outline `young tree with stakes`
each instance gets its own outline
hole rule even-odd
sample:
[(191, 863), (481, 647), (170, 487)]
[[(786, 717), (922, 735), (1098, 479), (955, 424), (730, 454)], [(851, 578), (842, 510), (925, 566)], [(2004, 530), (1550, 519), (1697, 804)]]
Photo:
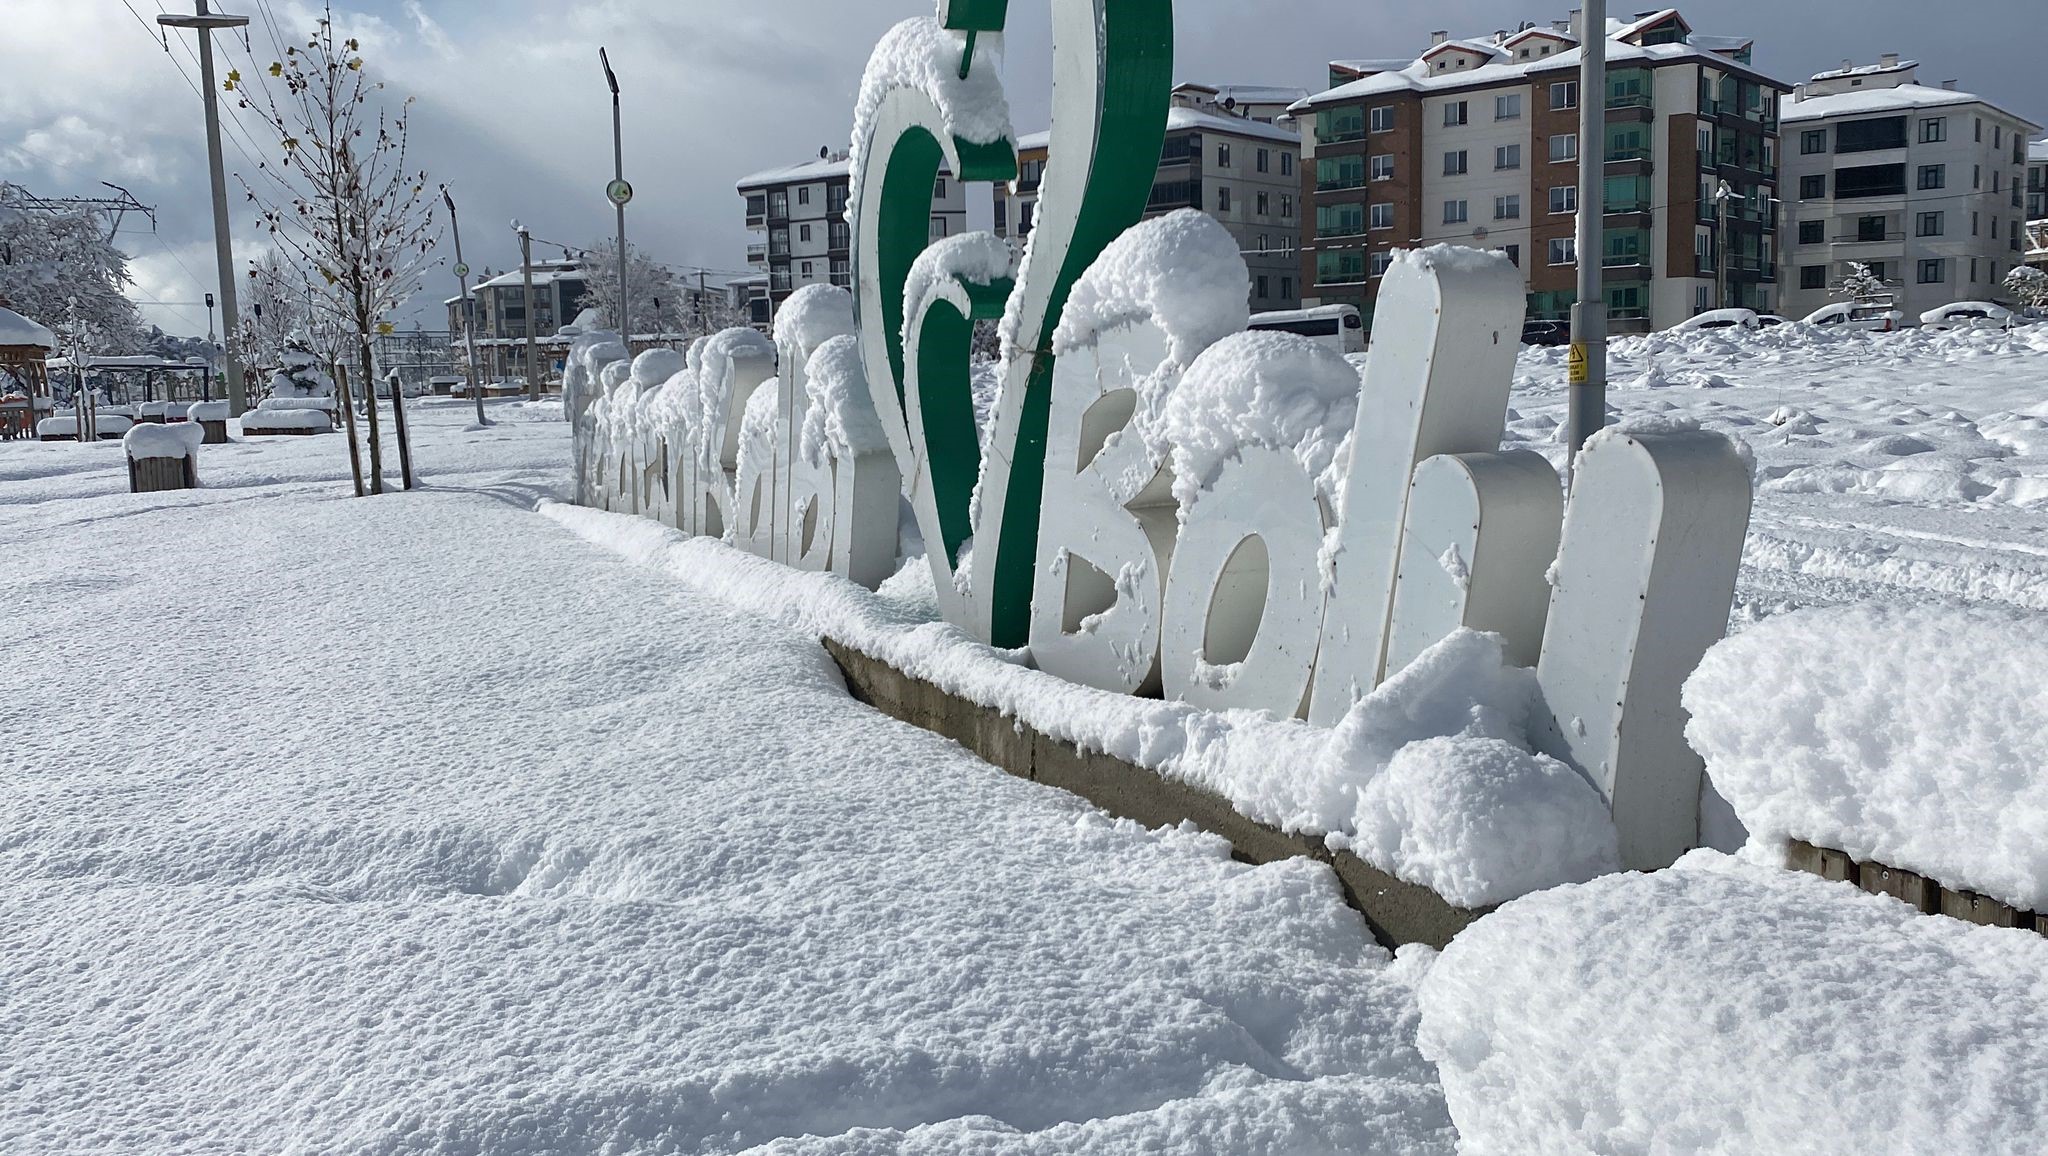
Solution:
[[(329, 320), (353, 346), (355, 378), (367, 406), (372, 494), (383, 492), (372, 340), (381, 322), (420, 289), (438, 235), (426, 173), (408, 168), (408, 98), (394, 115), (372, 100), (385, 86), (366, 77), (358, 39), (337, 37), (328, 8), (303, 46), (287, 48), (284, 60), (271, 63), (253, 93), (237, 70), (229, 72), (225, 87), (241, 93), (241, 104), (260, 112), (279, 135), (283, 184), (291, 190), (289, 206), (269, 206), (244, 179), (249, 198), (261, 207), (263, 225), (287, 258), (312, 270), (314, 321)], [(282, 84), (281, 99), (271, 82)]]

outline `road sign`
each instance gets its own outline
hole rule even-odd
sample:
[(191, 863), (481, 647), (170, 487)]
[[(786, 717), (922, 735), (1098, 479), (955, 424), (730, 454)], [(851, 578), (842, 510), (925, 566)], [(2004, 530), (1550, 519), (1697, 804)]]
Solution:
[(454, 274), (460, 278), (466, 278), (470, 273), (470, 267), (465, 263), (458, 263), (454, 268)]
[(1590, 379), (1590, 363), (1587, 345), (1580, 343), (1574, 343), (1569, 347), (1568, 364), (1568, 383), (1575, 385), (1586, 384)]
[(623, 207), (633, 199), (634, 193), (630, 183), (622, 179), (617, 179), (609, 183), (606, 190), (606, 196), (613, 204)]

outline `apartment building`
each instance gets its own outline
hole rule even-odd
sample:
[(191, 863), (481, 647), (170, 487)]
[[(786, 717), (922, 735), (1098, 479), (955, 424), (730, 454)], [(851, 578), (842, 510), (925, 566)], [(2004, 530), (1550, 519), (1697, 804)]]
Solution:
[[(737, 189), (746, 202), (746, 226), (759, 237), (749, 244), (748, 265), (766, 276), (766, 297), (770, 314), (799, 287), (826, 282), (851, 289), (851, 233), (844, 214), (850, 190), (850, 164), (846, 154), (827, 152), (815, 161), (751, 175), (738, 182)], [(944, 173), (935, 182), (930, 221), (930, 239), (937, 240), (967, 231), (968, 209), (966, 189)]]
[(1784, 311), (1797, 317), (1826, 304), (1852, 263), (1862, 263), (1893, 286), (1908, 317), (1951, 302), (2001, 296), (2003, 277), (2028, 254), (2028, 137), (2040, 127), (1948, 82), (1932, 87), (1917, 82), (1918, 63), (1887, 54), (1875, 65), (1844, 67), (1815, 75), (1783, 101), (1780, 112), (1789, 147), (1785, 165), (1789, 221), (1783, 258)]
[[(1201, 209), (1219, 221), (1237, 240), (1249, 270), (1248, 300), (1254, 312), (1295, 309), (1302, 303), (1298, 256), (1302, 224), (1301, 184), (1297, 170), (1301, 138), (1294, 129), (1273, 123), (1287, 117), (1287, 109), (1308, 95), (1301, 89), (1188, 83), (1174, 89), (1159, 167), (1146, 213), (1147, 219), (1185, 208)], [(1020, 139), (1020, 178), (1011, 186), (995, 189), (995, 232), (1021, 242), (1031, 231), (1048, 154), (1049, 134), (1037, 133)]]
[[(587, 275), (579, 260), (537, 260), (532, 265), (533, 300), (529, 303), (525, 290), (526, 275), (521, 268), (492, 276), (487, 268), (483, 280), (471, 288), (469, 298), (457, 297), (445, 300), (451, 345), (457, 350), (457, 361), (466, 360), (467, 327), (473, 323), (483, 371), (494, 378), (525, 374), (527, 329), (531, 326), (536, 343), (549, 349), (560, 328), (574, 321), (583, 308), (587, 290)], [(552, 368), (560, 370), (559, 356)]]
[(1606, 24), (1608, 67), (1603, 138), (1580, 142), (1579, 39), (1571, 20), (1464, 39), (1436, 32), (1428, 49), (1412, 60), (1337, 61), (1330, 66), (1330, 88), (1292, 107), (1303, 128), (1302, 198), (1308, 206), (1299, 270), (1307, 306), (1354, 303), (1369, 320), (1380, 280), (1395, 251), (1447, 242), (1504, 251), (1524, 272), (1532, 319), (1564, 319), (1576, 298), (1578, 175), (1583, 151), (1603, 165), (1605, 284), (1614, 333), (1665, 328), (1706, 309), (1732, 304), (1768, 310), (1775, 305), (1778, 97), (1790, 87), (1753, 68), (1751, 39), (1700, 35), (1676, 9), (1662, 9)]

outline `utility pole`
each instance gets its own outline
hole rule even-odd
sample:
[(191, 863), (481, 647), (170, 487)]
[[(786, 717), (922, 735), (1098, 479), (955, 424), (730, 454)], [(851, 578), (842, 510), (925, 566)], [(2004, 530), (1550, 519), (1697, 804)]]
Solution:
[(623, 176), (623, 155), (619, 85), (605, 49), (600, 47), (600, 57), (612, 98), (615, 162), (615, 179), (607, 186), (606, 195), (617, 209), (617, 264), (620, 335), (630, 349), (631, 333), (628, 288), (628, 263), (625, 214), (627, 204), (633, 199), (633, 189)]
[(445, 204), (448, 210), (456, 258), (455, 272), (458, 277), (461, 292), (460, 308), (467, 349), (467, 371), (468, 387), (475, 404), (477, 424), (482, 427), (489, 424), (485, 414), (482, 391), (477, 378), (477, 356), (474, 335), (474, 316), (468, 283), (469, 268), (463, 260), (456, 206), (448, 189), (444, 184), (442, 190)]
[[(198, 31), (202, 93), (206, 120), (208, 155), (211, 175), (218, 281), (224, 331), (232, 336), (238, 326), (239, 316), (232, 252), (212, 42), (213, 31), (248, 26), (248, 17), (210, 14), (208, 0), (195, 0), (196, 15), (190, 17), (165, 14), (156, 18), (160, 26)], [(248, 406), (243, 369), (230, 341), (225, 357), (228, 400), (231, 415), (239, 417)]]
[(1569, 358), (1568, 419), (1572, 469), (1575, 474), (1577, 453), (1591, 437), (1606, 425), (1607, 313), (1603, 280), (1604, 238), (1604, 164), (1606, 64), (1606, 0), (1583, 0), (1579, 38), (1582, 57), (1579, 85), (1579, 170), (1576, 238), (1577, 298), (1571, 310), (1571, 342)]
[(1730, 237), (1727, 219), (1728, 203), (1734, 196), (1733, 189), (1726, 180), (1720, 180), (1717, 185), (1714, 197), (1716, 208), (1715, 251), (1716, 295), (1715, 309), (1728, 307), (1728, 253)]
[(536, 329), (536, 313), (533, 288), (530, 232), (515, 220), (513, 226), (519, 237), (521, 246), (525, 309), (524, 327), (526, 338), (528, 396), (529, 402), (538, 402), (541, 398), (541, 380), (539, 374)]
[[(215, 356), (220, 350), (216, 340), (214, 323), (215, 295), (211, 293), (205, 293), (204, 300), (209, 312), (208, 353), (207, 367), (202, 392), (202, 401), (211, 401), (211, 387), (213, 379)], [(259, 320), (261, 307), (259, 303), (257, 307)]]

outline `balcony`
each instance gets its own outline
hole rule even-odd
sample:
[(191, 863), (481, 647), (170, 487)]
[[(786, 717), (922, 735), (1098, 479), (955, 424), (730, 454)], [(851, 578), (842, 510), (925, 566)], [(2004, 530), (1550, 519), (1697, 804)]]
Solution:
[(1649, 162), (1653, 156), (1653, 150), (1647, 146), (1619, 146), (1606, 149), (1604, 157), (1605, 162), (1610, 164), (1632, 162)]
[(1653, 276), (1653, 270), (1647, 258), (1639, 254), (1609, 254), (1604, 257), (1602, 263), (1605, 279), (1611, 282), (1647, 281)]
[(1646, 94), (1610, 95), (1606, 104), (1606, 119), (1608, 123), (1649, 123), (1654, 121), (1655, 113), (1652, 98)]
[(1905, 240), (1906, 234), (1902, 231), (1888, 231), (1880, 232), (1859, 230), (1855, 233), (1832, 237), (1830, 243), (1837, 245), (1847, 245), (1897, 243)]
[(1327, 179), (1319, 177), (1316, 186), (1316, 192), (1335, 192), (1361, 188), (1365, 187), (1369, 182), (1365, 174), (1361, 172), (1354, 176), (1347, 174)]
[(1648, 197), (1639, 196), (1623, 199), (1609, 200), (1604, 205), (1604, 215), (1608, 217), (1625, 216), (1647, 216), (1651, 213), (1652, 205)]
[(768, 245), (756, 243), (748, 245), (747, 258), (750, 265), (757, 265), (765, 263), (768, 258)]

